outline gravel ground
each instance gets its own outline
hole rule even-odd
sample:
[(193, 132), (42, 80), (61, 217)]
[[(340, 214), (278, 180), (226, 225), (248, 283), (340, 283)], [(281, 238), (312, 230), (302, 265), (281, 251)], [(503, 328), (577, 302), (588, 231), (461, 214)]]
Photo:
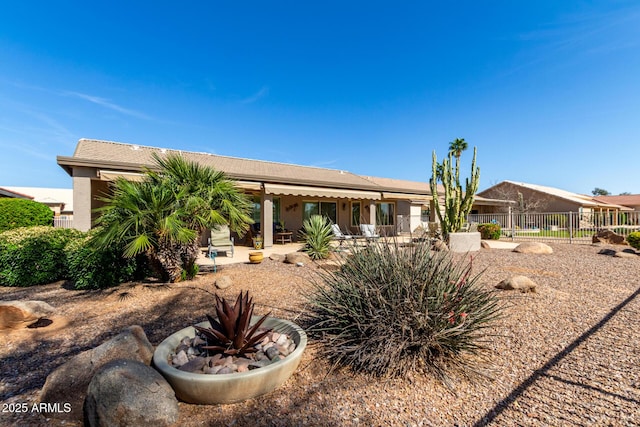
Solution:
[[(483, 271), (481, 282), (488, 288), (513, 275), (526, 275), (538, 284), (538, 292), (525, 294), (499, 291), (508, 315), (496, 325), (489, 380), (471, 382), (463, 378), (456, 380), (454, 393), (432, 378), (420, 376), (397, 380), (375, 380), (343, 370), (333, 372), (325, 362), (316, 358), (313, 345), (308, 348), (296, 373), (283, 386), (268, 395), (235, 405), (201, 406), (180, 403), (180, 426), (513, 426), (561, 426), (574, 425), (623, 426), (640, 425), (640, 279), (640, 258), (617, 258), (597, 253), (606, 246), (552, 244), (553, 255), (518, 254), (507, 250), (480, 250), (472, 261), (476, 272)], [(235, 284), (220, 294), (232, 299), (241, 288), (250, 290), (257, 304), (256, 315), (271, 311), (274, 316), (295, 320), (306, 309), (302, 295), (317, 272), (316, 264), (302, 267), (266, 260), (260, 265), (239, 264), (224, 266), (216, 273), (201, 272), (196, 281), (172, 285), (133, 283), (102, 291), (81, 292), (69, 290), (61, 283), (24, 289), (0, 288), (0, 300), (37, 299), (47, 301), (59, 311), (51, 327), (0, 334), (0, 403), (34, 403), (48, 373), (77, 353), (96, 346), (133, 323), (142, 326), (153, 345), (159, 344), (166, 336), (183, 327), (204, 320), (204, 314), (213, 310), (211, 293), (217, 276), (229, 275)], [(21, 414), (1, 412), (0, 425), (69, 425), (33, 413)]]

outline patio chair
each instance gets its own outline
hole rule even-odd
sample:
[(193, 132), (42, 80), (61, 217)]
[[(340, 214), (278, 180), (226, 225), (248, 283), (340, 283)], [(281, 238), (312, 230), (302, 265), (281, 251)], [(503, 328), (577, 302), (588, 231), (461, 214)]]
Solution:
[(375, 226), (376, 225), (370, 224), (360, 224), (360, 227), (362, 235), (367, 241), (371, 241), (376, 240), (380, 238), (380, 235), (376, 233)]
[(345, 235), (340, 228), (338, 224), (331, 224), (331, 229), (333, 233), (333, 239), (339, 241), (339, 244), (341, 247), (345, 240), (349, 240), (353, 238), (351, 235)]
[(231, 257), (235, 256), (234, 255), (234, 238), (230, 235), (230, 231), (228, 225), (220, 225), (215, 229), (211, 229), (211, 236), (208, 240), (208, 255), (211, 259), (216, 256), (218, 251), (223, 251), (227, 254), (231, 251)]

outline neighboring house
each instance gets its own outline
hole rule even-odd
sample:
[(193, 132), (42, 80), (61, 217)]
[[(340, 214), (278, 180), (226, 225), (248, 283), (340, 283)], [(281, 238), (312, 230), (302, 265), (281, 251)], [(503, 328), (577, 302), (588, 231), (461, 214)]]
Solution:
[(33, 197), (28, 195), (12, 191), (7, 188), (0, 187), (0, 198), (13, 198), (28, 199), (32, 201)]
[(612, 196), (614, 195), (606, 196), (594, 196), (594, 200), (604, 203), (608, 203), (625, 206), (633, 210), (633, 211), (640, 212), (640, 194), (633, 195), (620, 195)]
[[(118, 177), (134, 180), (141, 179), (144, 169), (154, 167), (152, 153), (162, 156), (170, 153), (182, 155), (187, 159), (223, 172), (236, 181), (239, 187), (254, 200), (253, 220), (261, 224), (272, 224), (285, 223), (285, 228), (296, 231), (302, 228), (303, 220), (313, 214), (323, 214), (344, 229), (359, 234), (359, 223), (369, 223), (379, 225), (383, 233), (394, 234), (398, 231), (413, 231), (421, 222), (420, 213), (431, 212), (431, 195), (428, 182), (416, 182), (393, 179), (361, 176), (346, 171), (183, 151), (80, 138), (73, 156), (57, 156), (57, 163), (73, 178), (74, 227), (84, 231), (91, 228), (95, 219), (93, 210), (102, 205), (98, 197), (109, 192), (109, 183)], [(272, 246), (274, 227), (261, 227), (265, 246)], [(408, 223), (398, 224), (400, 218), (408, 218)]]
[(30, 187), (23, 187), (5, 186), (0, 188), (0, 197), (9, 197), (29, 199), (45, 204), (51, 208), (54, 213), (54, 217), (72, 219), (73, 215), (73, 189)]
[[(478, 196), (496, 199), (509, 199), (515, 202), (513, 209), (519, 210), (518, 201), (519, 197), (528, 205), (536, 208), (525, 208), (524, 211), (540, 213), (559, 213), (574, 212), (579, 214), (580, 221), (595, 222), (604, 225), (616, 225), (620, 213), (633, 210), (628, 207), (604, 201), (592, 196), (575, 193), (552, 187), (506, 180), (478, 193)], [(481, 213), (495, 213), (486, 211)]]

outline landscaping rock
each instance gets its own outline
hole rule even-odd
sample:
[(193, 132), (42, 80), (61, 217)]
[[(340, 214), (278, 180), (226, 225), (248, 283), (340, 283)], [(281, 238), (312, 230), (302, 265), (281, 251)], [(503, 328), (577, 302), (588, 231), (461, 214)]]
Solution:
[(553, 254), (553, 249), (549, 245), (539, 242), (526, 242), (519, 244), (515, 249), (514, 247), (513, 252), (521, 253), (536, 254)]
[(518, 275), (502, 281), (494, 287), (499, 289), (506, 290), (518, 290), (523, 293), (532, 292), (536, 292), (537, 284), (527, 277), (525, 276)]
[(306, 253), (302, 252), (293, 252), (286, 254), (285, 261), (285, 263), (294, 264), (298, 265), (296, 264), (302, 263), (303, 265), (306, 263), (311, 261), (309, 256)]
[(447, 245), (444, 241), (440, 240), (436, 240), (432, 245), (433, 250), (438, 251), (448, 251), (449, 249)]
[(178, 402), (172, 388), (160, 373), (143, 363), (137, 361), (120, 359), (110, 362), (102, 367), (93, 377), (88, 387), (84, 406), (85, 426), (150, 426), (159, 427), (175, 425), (179, 417)]
[(269, 258), (272, 260), (277, 262), (281, 262), (285, 261), (285, 256), (281, 254), (274, 253), (269, 256)]
[(484, 249), (491, 249), (491, 247), (486, 241), (482, 240), (481, 243), (481, 248)]
[(610, 256), (615, 256), (615, 255), (617, 251), (616, 251), (612, 249), (605, 248), (598, 251), (598, 255), (599, 254)]
[(59, 403), (61, 407), (65, 403), (71, 404), (71, 411), (67, 413), (62, 411), (54, 412), (48, 415), (55, 418), (62, 418), (72, 420), (82, 420), (82, 407), (88, 386), (93, 376), (101, 367), (114, 360), (121, 359), (129, 359), (150, 365), (154, 349), (140, 326), (135, 325), (128, 328), (113, 338), (94, 348), (78, 354), (59, 367), (48, 376), (41, 392), (40, 401), (44, 403)]
[(225, 289), (233, 285), (232, 279), (228, 276), (225, 275), (218, 278), (215, 283), (216, 288), (221, 289)]
[(634, 250), (630, 249), (626, 249), (621, 251), (617, 251), (614, 255), (614, 257), (623, 258), (638, 258), (638, 253)]
[(624, 236), (618, 234), (610, 230), (600, 230), (592, 236), (592, 243), (596, 243), (617, 244), (625, 245), (627, 244), (625, 240)]
[(0, 302), (0, 330), (5, 329), (18, 329), (26, 327), (42, 318), (52, 315), (56, 311), (53, 307), (44, 301), (33, 300), (29, 301), (8, 301)]

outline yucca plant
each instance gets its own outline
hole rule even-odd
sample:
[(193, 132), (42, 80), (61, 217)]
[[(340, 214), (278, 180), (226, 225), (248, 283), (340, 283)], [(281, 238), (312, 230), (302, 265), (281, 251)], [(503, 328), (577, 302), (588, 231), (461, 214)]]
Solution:
[(303, 230), (301, 231), (301, 235), (304, 242), (304, 249), (311, 258), (317, 260), (327, 258), (329, 254), (332, 237), (332, 232), (330, 223), (324, 216), (318, 215), (314, 215), (303, 222)]
[(244, 295), (241, 291), (232, 307), (225, 299), (215, 295), (216, 302), (215, 306), (217, 319), (207, 314), (211, 328), (206, 328), (194, 326), (197, 331), (203, 334), (207, 341), (207, 345), (201, 347), (214, 353), (221, 353), (227, 355), (242, 355), (255, 352), (254, 346), (264, 338), (271, 330), (266, 330), (259, 332), (258, 330), (267, 318), (268, 314), (259, 319), (254, 325), (250, 326), (254, 305), (248, 291)]
[(480, 275), (471, 276), (472, 263), (455, 259), (448, 252), (431, 252), (428, 244), (418, 244), (411, 247), (400, 247), (396, 244), (376, 243), (361, 249), (353, 246), (340, 271), (320, 273), (322, 280), (316, 282), (313, 292), (308, 297), (311, 309), (307, 321), (308, 331), (322, 343), (321, 352), (336, 365), (347, 366), (357, 371), (383, 377), (401, 377), (410, 372), (431, 372), (447, 383), (451, 370), (469, 373), (488, 348), (488, 329), (502, 312), (494, 291), (483, 288), (478, 282)]

